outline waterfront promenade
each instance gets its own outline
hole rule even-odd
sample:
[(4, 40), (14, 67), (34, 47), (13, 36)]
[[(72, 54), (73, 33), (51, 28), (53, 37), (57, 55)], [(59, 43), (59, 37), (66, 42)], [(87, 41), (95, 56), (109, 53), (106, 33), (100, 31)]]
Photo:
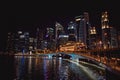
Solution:
[(119, 73), (120, 73), (120, 49), (106, 49), (102, 50), (98, 49), (100, 50), (93, 50), (84, 52), (86, 53), (82, 52), (84, 53), (80, 52), (75, 52), (73, 53), (77, 54), (81, 56), (85, 56), (83, 57), (89, 58), (98, 62), (105, 65), (106, 66), (111, 70), (116, 72)]

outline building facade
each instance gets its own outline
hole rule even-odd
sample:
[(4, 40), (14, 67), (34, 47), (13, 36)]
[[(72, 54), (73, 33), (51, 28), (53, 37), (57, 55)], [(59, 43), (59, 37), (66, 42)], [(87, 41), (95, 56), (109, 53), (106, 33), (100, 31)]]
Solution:
[(85, 44), (88, 49), (90, 44), (89, 42), (89, 38), (90, 34), (89, 35), (90, 25), (91, 27), (89, 20), (89, 14), (86, 12), (84, 12), (83, 15), (77, 16), (76, 15), (75, 20), (77, 24), (77, 41), (78, 41)]
[(7, 39), (7, 43), (6, 50), (8, 53), (15, 52), (15, 47), (14, 42), (15, 44), (14, 37), (14, 33), (9, 32), (8, 35)]
[(64, 28), (60, 23), (56, 22), (55, 25), (55, 36), (56, 48), (57, 49), (59, 50), (59, 47), (61, 43), (61, 34), (62, 36), (65, 32), (64, 33)]
[(106, 11), (104, 12), (102, 12), (101, 22), (102, 28), (102, 38), (103, 48), (106, 48), (104, 49), (109, 48), (117, 48), (118, 46), (117, 33), (116, 29), (114, 27), (110, 27), (109, 25), (108, 12)]
[(69, 35), (68, 40), (69, 41), (77, 41), (77, 24), (75, 22), (71, 21), (70, 22), (68, 25), (68, 29), (67, 33), (68, 31), (68, 37)]

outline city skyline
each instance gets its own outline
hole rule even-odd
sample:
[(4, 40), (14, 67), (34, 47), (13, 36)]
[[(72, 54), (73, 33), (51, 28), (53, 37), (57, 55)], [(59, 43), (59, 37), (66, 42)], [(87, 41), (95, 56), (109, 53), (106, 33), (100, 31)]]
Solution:
[[(44, 29), (44, 27), (53, 27), (56, 21), (60, 22), (64, 27), (67, 27), (67, 25), (75, 16), (79, 16), (80, 15), (84, 12), (88, 12), (89, 13), (91, 26), (100, 27), (101, 27), (101, 13), (105, 11), (108, 11), (109, 19), (110, 20), (109, 25), (114, 27), (118, 29), (116, 30), (120, 30), (119, 25), (120, 27), (119, 18), (119, 13), (116, 9), (118, 8), (116, 2), (108, 1), (110, 2), (104, 1), (93, 2), (91, 1), (82, 1), (82, 2), (78, 4), (79, 3), (67, 4), (63, 3), (63, 6), (60, 6), (60, 3), (56, 5), (56, 4), (53, 6), (47, 5), (51, 8), (45, 7), (45, 9), (40, 7), (44, 7), (42, 6), (35, 8), (37, 7), (33, 7), (33, 9), (26, 9), (26, 6), (21, 8), (17, 6), (18, 9), (17, 10), (13, 8), (8, 10), (9, 12), (5, 18), (5, 22), (0, 32), (2, 37), (1, 42), (1, 50), (3, 45), (4, 46), (6, 42), (7, 33), (10, 32), (19, 30), (20, 27), (22, 29), (20, 30), (30, 31), (30, 33), (36, 30), (37, 27)], [(115, 6), (112, 5), (114, 4)], [(44, 16), (41, 15), (43, 14)], [(15, 11), (15, 15), (14, 13)], [(56, 6), (58, 7), (55, 7)]]
[(24, 2), (20, 1), (9, 1), (2, 4), (1, 16), (0, 35), (0, 61), (2, 69), (1, 74), (1, 79), (7, 80), (11, 79), (12, 80), (36, 80), (40, 79), (44, 80), (48, 79), (55, 80), (67, 80), (65, 79), (76, 80), (120, 80), (120, 21), (119, 2), (114, 0), (74, 0), (58, 0), (54, 1), (50, 0), (46, 1), (25, 1)]

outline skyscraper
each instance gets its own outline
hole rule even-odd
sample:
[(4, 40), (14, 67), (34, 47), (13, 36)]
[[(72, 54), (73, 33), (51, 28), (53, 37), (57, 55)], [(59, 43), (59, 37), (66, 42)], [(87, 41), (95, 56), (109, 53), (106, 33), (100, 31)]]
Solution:
[(110, 31), (111, 39), (110, 41), (111, 45), (110, 47), (113, 48), (117, 48), (118, 46), (118, 45), (117, 32), (117, 31), (114, 27), (110, 27)]
[(55, 39), (58, 40), (60, 33), (61, 35), (64, 31), (64, 28), (60, 23), (56, 22), (55, 25)]
[(60, 35), (63, 35), (64, 33), (64, 28), (60, 23), (56, 22), (55, 25), (55, 38), (56, 44), (56, 48), (59, 49), (60, 41), (59, 42), (60, 38)]
[(48, 27), (47, 30), (46, 36), (47, 48), (48, 49), (51, 51), (56, 49), (56, 44), (54, 38), (54, 29), (52, 27)]
[(46, 35), (47, 41), (51, 41), (54, 37), (53, 38), (54, 34), (54, 29), (52, 28), (47, 28), (47, 32)]
[(109, 48), (110, 46), (110, 36), (111, 38), (110, 33), (109, 21), (108, 16), (108, 12), (104, 11), (106, 12), (102, 12), (101, 20), (102, 30), (102, 38), (103, 48)]
[(94, 27), (90, 27), (90, 30), (89, 35), (90, 33), (89, 38), (89, 48), (91, 49), (95, 49), (97, 44), (96, 41), (97, 41), (96, 37), (97, 39), (96, 33), (97, 35), (96, 28)]
[(84, 12), (83, 15), (77, 16), (76, 15), (75, 20), (77, 24), (77, 41), (84, 43), (88, 48), (89, 44), (89, 32), (90, 28), (89, 15), (87, 12)]
[(36, 38), (37, 42), (36, 45), (37, 49), (40, 49), (41, 47), (41, 42), (43, 39), (43, 30), (41, 30), (38, 28), (37, 27)]
[(75, 22), (71, 21), (68, 25), (68, 37), (69, 35), (68, 40), (69, 41), (77, 41), (77, 24)]
[(7, 52), (11, 52), (15, 51), (14, 38), (14, 33), (9, 32), (8, 35), (7, 40), (7, 44), (6, 48)]
[(102, 38), (103, 48), (106, 48), (104, 49), (109, 48), (114, 48), (118, 46), (117, 37), (117, 33), (115, 29), (115, 28), (109, 26), (108, 12), (106, 11), (104, 12), (102, 12), (101, 20), (102, 30)]
[(25, 53), (29, 51), (29, 32), (26, 32), (18, 31), (15, 36), (14, 41), (15, 39), (15, 51), (17, 52), (21, 52)]

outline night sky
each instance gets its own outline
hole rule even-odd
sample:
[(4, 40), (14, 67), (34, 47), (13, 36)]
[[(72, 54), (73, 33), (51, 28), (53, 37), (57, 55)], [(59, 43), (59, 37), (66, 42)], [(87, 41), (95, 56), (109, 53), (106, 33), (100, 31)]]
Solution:
[(10, 32), (14, 32), (18, 30), (20, 30), (29, 31), (32, 36), (34, 36), (35, 32), (37, 27), (41, 27), (39, 28), (44, 29), (47, 27), (54, 27), (56, 21), (60, 22), (64, 27), (67, 27), (67, 23), (71, 21), (75, 16), (82, 15), (84, 11), (89, 13), (90, 21), (91, 25), (93, 26), (100, 27), (101, 21), (101, 12), (106, 11), (108, 11), (109, 17), (110, 22), (109, 23), (110, 26), (114, 26), (118, 30), (120, 30), (120, 25), (119, 18), (120, 20), (119, 4), (117, 4), (117, 2), (105, 0), (104, 1), (100, 0), (101, 1), (95, 0), (96, 1), (90, 0), (79, 0), (79, 2), (74, 0), (71, 4), (70, 1), (71, 0), (68, 0), (68, 2), (57, 1), (53, 3), (54, 2), (39, 2), (41, 3), (34, 2), (26, 3), (28, 2), (22, 3), (23, 2), (18, 2), (14, 4), (13, 3), (8, 5), (9, 6), (5, 11), (5, 16), (3, 16), (3, 22), (1, 26), (0, 32), (0, 36), (2, 36), (0, 39), (0, 50), (5, 50), (7, 37), (7, 33)]

